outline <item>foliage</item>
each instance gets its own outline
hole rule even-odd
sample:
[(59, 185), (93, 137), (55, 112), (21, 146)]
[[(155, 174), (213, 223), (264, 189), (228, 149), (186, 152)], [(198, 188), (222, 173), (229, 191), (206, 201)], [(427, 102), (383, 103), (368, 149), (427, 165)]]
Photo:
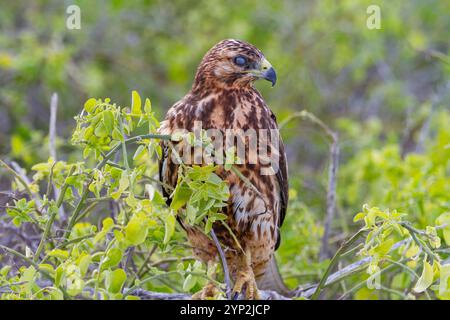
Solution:
[[(372, 257), (366, 272), (370, 275), (367, 280), (367, 289), (384, 289), (389, 293), (391, 298), (395, 298), (415, 299), (414, 293), (425, 293), (430, 300), (428, 289), (435, 293), (437, 297), (446, 299), (450, 298), (450, 286), (447, 282), (449, 275), (449, 262), (443, 262), (438, 250), (441, 248), (441, 239), (437, 234), (438, 229), (448, 230), (448, 214), (441, 215), (437, 220), (437, 226), (427, 226), (425, 230), (419, 230), (413, 227), (410, 223), (403, 220), (406, 215), (395, 210), (387, 210), (383, 211), (376, 207), (370, 208), (366, 205), (361, 212), (355, 216), (355, 221), (364, 220), (364, 229), (369, 231), (359, 254)], [(387, 282), (388, 286), (383, 286), (381, 282), (381, 273), (392, 266), (402, 268), (402, 272), (393, 274)], [(422, 271), (419, 278), (417, 271), (422, 261)], [(412, 283), (415, 283), (414, 287), (410, 290)], [(436, 279), (438, 284), (434, 285)]]
[[(362, 260), (370, 262), (320, 289), (321, 298), (366, 299), (448, 299), (450, 183), (449, 173), (450, 141), (448, 102), (450, 6), (447, 1), (431, 0), (394, 1), (269, 1), (241, 0), (237, 6), (224, 1), (170, 1), (154, 0), (93, 2), (86, 0), (74, 1), (81, 7), (82, 30), (68, 30), (65, 25), (67, 3), (53, 0), (42, 0), (31, 3), (18, 1), (3, 3), (0, 12), (0, 219), (0, 289), (3, 298), (16, 299), (105, 298), (134, 298), (134, 288), (163, 292), (196, 292), (215, 271), (222, 282), (220, 267), (194, 263), (184, 235), (175, 222), (176, 214), (186, 214), (189, 221), (208, 231), (212, 222), (224, 218), (218, 213), (227, 193), (226, 186), (215, 177), (213, 167), (183, 167), (171, 207), (165, 206), (156, 177), (160, 138), (155, 132), (166, 109), (188, 91), (201, 57), (213, 44), (224, 38), (241, 38), (257, 45), (276, 69), (279, 80), (275, 88), (256, 84), (280, 122), (306, 108), (338, 133), (340, 153), (337, 181), (337, 211), (331, 226), (330, 249), (335, 253), (356, 234), (356, 241), (342, 249), (336, 258), (319, 260), (326, 208), (328, 149), (324, 137), (308, 123), (290, 121), (281, 129), (289, 162), (290, 200), (277, 257), (281, 273), (289, 287), (306, 289), (322, 280), (330, 265), (333, 273)], [(51, 94), (57, 91), (59, 99), (56, 145), (58, 159), (49, 159), (48, 107)], [(374, 4), (381, 6), (381, 30), (366, 29), (367, 6)], [(133, 92), (130, 107), (120, 108), (131, 89), (151, 95), (152, 103)], [(175, 212), (185, 205), (188, 211)], [(87, 99), (94, 96), (111, 98)]]
[[(186, 167), (173, 194), (173, 199), (170, 209), (156, 187), (152, 184), (155, 167), (154, 155), (160, 153), (160, 147), (156, 139), (170, 139), (170, 137), (156, 134), (158, 122), (153, 115), (149, 98), (142, 109), (140, 96), (134, 90), (131, 108), (124, 108), (110, 103), (109, 99), (88, 99), (82, 112), (76, 119), (77, 126), (72, 136), (72, 142), (82, 146), (84, 161), (75, 163), (57, 162), (50, 158), (47, 162), (33, 165), (33, 180), (29, 186), (33, 200), (22, 198), (7, 206), (7, 213), (18, 228), (24, 223), (30, 223), (40, 230), (40, 244), (34, 253), (28, 246), (24, 257), (14, 251), (23, 266), (17, 272), (8, 267), (2, 269), (1, 286), (10, 288), (12, 292), (2, 295), (7, 299), (53, 299), (77, 297), (111, 299), (134, 298), (131, 294), (137, 287), (143, 288), (148, 281), (172, 275), (184, 282), (183, 289), (188, 291), (209, 276), (199, 263), (172, 265), (168, 269), (148, 268), (146, 254), (158, 248), (162, 255), (177, 249), (175, 239), (181, 236), (175, 233), (175, 216), (179, 208), (186, 206), (187, 222), (201, 224), (206, 216), (206, 232), (210, 229), (213, 222), (225, 218), (218, 211), (228, 200), (228, 187), (214, 172), (215, 166), (195, 167)], [(100, 228), (86, 220), (96, 206), (104, 202), (114, 203), (118, 211), (102, 219)], [(136, 143), (138, 147), (131, 161), (126, 145)], [(146, 134), (129, 137), (138, 127), (146, 127)], [(57, 214), (62, 207), (71, 211), (70, 216), (66, 217)], [(52, 187), (61, 191), (58, 200), (52, 197)], [(121, 162), (112, 162), (113, 157), (122, 152)], [(42, 185), (47, 186), (46, 193), (40, 191)], [(9, 253), (13, 252), (9, 248), (3, 247)], [(88, 163), (97, 163), (90, 168)]]
[[(24, 253), (8, 247), (0, 246), (8, 255), (12, 254), (19, 268), (13, 271), (8, 263), (1, 270), (0, 287), (9, 289), (1, 296), (5, 299), (56, 299), (69, 298), (133, 299), (136, 288), (152, 289), (159, 280), (173, 290), (176, 282), (183, 283), (181, 290), (193, 292), (216, 272), (216, 266), (203, 267), (199, 262), (183, 263), (180, 258), (173, 259), (167, 258), (168, 263), (162, 269), (159, 263), (148, 266), (149, 258), (158, 250), (161, 257), (171, 255), (180, 244), (182, 233), (176, 231), (175, 215), (184, 214), (187, 222), (194, 225), (204, 225), (206, 235), (214, 222), (225, 218), (219, 209), (226, 204), (229, 194), (227, 185), (213, 172), (217, 169), (214, 165), (189, 167), (181, 164), (178, 185), (173, 192), (171, 205), (167, 206), (153, 179), (156, 158), (161, 152), (157, 139), (172, 139), (156, 133), (159, 124), (152, 110), (150, 100), (146, 99), (143, 109), (139, 94), (133, 90), (131, 107), (120, 107), (106, 99), (88, 99), (80, 115), (75, 117), (77, 125), (72, 137), (72, 142), (82, 147), (83, 161), (72, 163), (51, 159), (33, 166), (33, 180), (26, 185), (16, 177), (16, 190), (30, 193), (6, 206), (6, 213), (17, 228), (24, 224), (34, 225), (40, 238), (39, 245), (35, 251), (26, 246)], [(445, 211), (436, 217), (436, 224), (426, 226), (425, 230), (417, 229), (403, 218), (412, 217), (394, 210), (383, 210), (365, 205), (362, 211), (355, 216), (354, 221), (364, 220), (362, 231), (368, 232), (364, 243), (360, 243), (341, 256), (360, 248), (358, 255), (370, 257), (363, 291), (360, 284), (343, 293), (343, 297), (358, 289), (354, 296), (363, 297), (366, 289), (386, 290), (390, 296), (408, 299), (424, 292), (429, 299), (431, 293), (440, 298), (450, 298), (450, 287), (447, 283), (450, 270), (443, 257), (450, 252), (441, 249), (441, 236), (447, 247), (450, 241), (449, 214)], [(307, 263), (316, 259), (322, 229), (298, 200), (295, 191), (291, 190), (290, 214), (286, 223), (295, 228), (286, 230), (288, 246), (279, 254), (284, 267), (309, 272), (318, 267), (322, 272), (309, 274), (314, 277), (321, 277), (327, 261), (307, 267)], [(89, 221), (97, 206), (105, 202), (116, 208), (104, 217), (96, 215), (101, 227)], [(284, 255), (291, 256), (300, 244), (303, 249), (303, 254), (285, 264)], [(408, 172), (409, 168), (390, 161), (388, 172), (398, 173), (394, 165)], [(394, 266), (402, 271), (390, 274), (388, 279), (381, 280), (381, 275)], [(290, 223), (295, 211), (301, 212), (301, 224)], [(139, 145), (132, 158), (127, 154), (132, 143)], [(140, 127), (145, 128), (145, 134), (130, 136)], [(438, 208), (442, 194), (438, 192), (433, 201)], [(409, 174), (408, 179), (424, 180), (423, 176), (416, 177)], [(70, 211), (70, 215), (61, 214), (61, 208)], [(353, 274), (354, 281), (366, 276)], [(56, 199), (52, 188), (61, 191)], [(294, 238), (309, 240), (298, 244)], [(440, 161), (448, 162), (448, 158), (437, 157)], [(417, 270), (420, 266), (422, 270), (420, 278)], [(314, 234), (305, 238), (302, 234)]]

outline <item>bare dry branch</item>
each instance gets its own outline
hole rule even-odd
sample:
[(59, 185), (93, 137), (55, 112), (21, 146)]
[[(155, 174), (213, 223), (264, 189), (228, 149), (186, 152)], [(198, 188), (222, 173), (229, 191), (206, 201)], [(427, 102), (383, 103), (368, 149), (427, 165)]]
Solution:
[(279, 124), (280, 129), (285, 126), (289, 122), (297, 118), (311, 122), (323, 130), (330, 142), (329, 167), (327, 197), (327, 208), (324, 226), (324, 232), (321, 243), (321, 248), (319, 254), (319, 259), (322, 260), (329, 257), (329, 239), (331, 232), (331, 227), (334, 217), (336, 209), (336, 186), (339, 155), (338, 135), (321, 120), (311, 113), (305, 110), (293, 114)]
[(329, 254), (329, 239), (331, 231), (331, 225), (334, 218), (335, 213), (336, 209), (336, 186), (339, 152), (338, 140), (337, 135), (334, 135), (333, 141), (330, 146), (330, 158), (328, 178), (327, 201), (327, 209), (325, 221), (324, 226), (324, 233), (322, 239), (321, 247), (319, 255), (319, 259), (322, 260), (328, 258)]
[(58, 101), (58, 97), (57, 93), (53, 93), (52, 98), (51, 96), (50, 112), (49, 133), (49, 151), (50, 157), (51, 157), (56, 161), (57, 158), (56, 153), (56, 123), (57, 117)]

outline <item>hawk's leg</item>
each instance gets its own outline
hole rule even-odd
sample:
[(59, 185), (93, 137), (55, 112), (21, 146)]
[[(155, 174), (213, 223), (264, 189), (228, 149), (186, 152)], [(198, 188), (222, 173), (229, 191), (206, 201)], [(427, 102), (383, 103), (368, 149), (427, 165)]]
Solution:
[(236, 300), (240, 293), (242, 293), (245, 289), (245, 298), (248, 300), (259, 300), (259, 295), (254, 274), (253, 270), (251, 266), (251, 252), (247, 249), (245, 253), (240, 256), (241, 262), (239, 270), (237, 273), (232, 295), (234, 301)]
[[(191, 299), (194, 300), (205, 300), (217, 297), (220, 291), (219, 290), (214, 282), (210, 281), (209, 281), (201, 290), (192, 295)], [(215, 264), (214, 260), (208, 260), (208, 269), (213, 268), (214, 268), (215, 271)], [(215, 280), (216, 274), (215, 272), (210, 276)]]

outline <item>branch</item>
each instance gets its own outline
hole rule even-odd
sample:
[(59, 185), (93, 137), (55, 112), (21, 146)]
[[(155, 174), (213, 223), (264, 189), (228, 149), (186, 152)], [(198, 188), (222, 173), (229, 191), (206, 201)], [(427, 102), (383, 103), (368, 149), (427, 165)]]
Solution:
[(2, 166), (7, 169), (10, 173), (14, 175), (14, 176), (23, 187), (30, 196), (31, 199), (34, 199), (36, 206), (35, 206), (37, 211), (40, 212), (39, 208), (41, 207), (41, 201), (38, 195), (37, 194), (32, 192), (29, 186), (31, 183), (27, 176), (24, 173), (24, 169), (21, 168), (16, 162), (12, 161), (11, 160), (11, 165), (10, 167), (7, 163), (0, 159), (0, 166)]
[(313, 114), (305, 110), (293, 114), (279, 124), (280, 129), (293, 119), (299, 118), (303, 120), (306, 120), (318, 126), (325, 133), (329, 140), (330, 144), (330, 159), (328, 179), (327, 198), (327, 208), (324, 226), (324, 232), (321, 243), (321, 247), (319, 255), (319, 259), (322, 260), (328, 257), (329, 252), (328, 248), (331, 226), (334, 217), (336, 205), (336, 178), (338, 166), (339, 155), (338, 134), (335, 132), (322, 121)]
[[(330, 275), (325, 278), (326, 274), (324, 275), (322, 279), (325, 279), (322, 284), (322, 288), (329, 286), (338, 282), (362, 270), (372, 261), (372, 257), (369, 256), (364, 258), (349, 265)], [(308, 298), (314, 295), (320, 285), (320, 283), (317, 285), (312, 285), (306, 288), (299, 288), (294, 291), (296, 297), (301, 297)], [(336, 253), (336, 255), (342, 250), (349, 246), (359, 237), (360, 233), (367, 230), (362, 229), (340, 247), (342, 248)], [(391, 251), (395, 250), (405, 243), (406, 240), (401, 240), (393, 245), (390, 250)], [(327, 270), (332, 268), (332, 262), (334, 266), (338, 259), (333, 263), (334, 257)], [(339, 256), (342, 257), (345, 255), (340, 253)], [(351, 251), (347, 251), (347, 253)]]
[(413, 49), (427, 57), (431, 57), (440, 61), (448, 65), (450, 65), (450, 60), (446, 54), (437, 50), (430, 48), (423, 49), (415, 48), (413, 46)]
[[(360, 271), (364, 268), (372, 261), (372, 257), (367, 257), (354, 263), (349, 265), (338, 271), (330, 275), (329, 275), (327, 279), (323, 285), (323, 287), (327, 287), (331, 285), (340, 281), (348, 276)], [(317, 289), (318, 285), (313, 285), (306, 288), (300, 288), (296, 290), (295, 296), (300, 297), (308, 298), (312, 296)]]
[[(367, 257), (349, 265), (327, 277), (323, 287), (326, 287), (338, 282), (351, 275), (362, 270), (372, 261), (372, 257)], [(140, 297), (143, 299), (156, 300), (190, 300), (192, 295), (184, 293), (164, 293), (148, 291), (138, 288), (130, 291), (126, 288), (125, 291), (129, 291), (129, 293)], [(293, 297), (284, 296), (274, 291), (259, 290), (261, 300), (291, 300)], [(294, 297), (310, 298), (318, 288), (318, 285), (311, 285), (304, 288), (300, 288), (294, 291), (295, 293)], [(396, 248), (404, 242), (401, 241), (392, 247)], [(350, 239), (347, 244), (350, 244)]]
[(318, 298), (320, 293), (322, 289), (325, 285), (331, 271), (334, 266), (338, 261), (342, 253), (350, 246), (366, 231), (365, 229), (361, 229), (341, 246), (335, 254), (329, 264), (324, 274), (316, 288), (311, 298), (314, 300)]
[(0, 166), (4, 167), (4, 168), (12, 174), (24, 188), (30, 196), (30, 197), (34, 197), (34, 196), (30, 188), (29, 187), (27, 182), (29, 182), (27, 178), (21, 173), (17, 172), (10, 166), (7, 163), (0, 159)]
[[(56, 143), (56, 135), (57, 137), (56, 128), (57, 115), (58, 105), (58, 94), (54, 92), (51, 98), (50, 109), (49, 135), (49, 155), (54, 161), (55, 164), (57, 160)], [(61, 193), (60, 189), (53, 185), (54, 195), (55, 199), (59, 198)], [(65, 219), (65, 212), (63, 206), (59, 206), (59, 211), (61, 219)]]
[(324, 225), (324, 233), (322, 238), (321, 247), (319, 255), (320, 260), (326, 259), (328, 255), (328, 248), (331, 226), (334, 217), (336, 205), (336, 179), (338, 164), (339, 152), (339, 148), (338, 144), (337, 135), (335, 135), (332, 143), (330, 146), (330, 159), (328, 180), (327, 201), (327, 208), (326, 217)]
[(51, 96), (50, 112), (49, 133), (49, 155), (56, 161), (57, 157), (56, 156), (56, 143), (55, 145), (56, 137), (56, 121), (57, 117), (58, 101), (58, 97), (57, 93), (53, 93), (52, 98)]
[(212, 228), (210, 233), (213, 240), (219, 253), (220, 259), (221, 261), (224, 274), (224, 278), (226, 286), (226, 295), (228, 299), (231, 299), (231, 284), (228, 266), (227, 263), (224, 252), (223, 251), (219, 241), (213, 229)]
[[(147, 300), (190, 300), (192, 295), (185, 293), (164, 293), (149, 291), (142, 289), (136, 289), (129, 292), (132, 294), (138, 296), (142, 299)], [(283, 296), (274, 291), (259, 291), (262, 300), (291, 300), (291, 298)], [(127, 291), (127, 289), (124, 290)]]
[[(43, 249), (48, 236), (50, 232), (56, 216), (57, 211), (55, 210), (53, 211), (52, 211), (50, 216), (47, 222), (40, 242), (34, 256), (35, 263), (38, 259)], [(59, 209), (62, 205), (63, 200), (67, 189), (69, 185), (67, 184), (67, 180), (73, 173), (75, 169), (75, 166), (71, 166), (71, 167), (65, 181), (63, 185), (59, 196), (57, 200), (56, 205), (57, 209)]]

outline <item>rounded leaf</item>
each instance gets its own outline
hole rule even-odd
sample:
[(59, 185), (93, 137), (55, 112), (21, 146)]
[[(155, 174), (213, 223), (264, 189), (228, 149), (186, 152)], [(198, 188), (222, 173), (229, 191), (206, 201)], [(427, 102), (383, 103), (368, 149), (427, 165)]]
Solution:
[(108, 273), (106, 279), (106, 286), (108, 291), (112, 293), (118, 293), (121, 291), (122, 287), (125, 282), (127, 278), (126, 274), (124, 270), (119, 268), (115, 270)]

